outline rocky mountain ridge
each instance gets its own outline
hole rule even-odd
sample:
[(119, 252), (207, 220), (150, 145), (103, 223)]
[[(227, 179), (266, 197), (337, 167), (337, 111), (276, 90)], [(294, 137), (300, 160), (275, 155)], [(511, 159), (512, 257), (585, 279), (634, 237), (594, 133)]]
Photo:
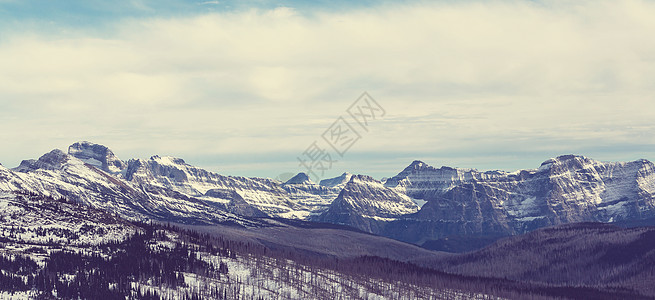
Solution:
[(325, 210), (332, 200), (338, 196), (343, 185), (329, 187), (301, 181), (283, 183), (272, 179), (225, 176), (189, 165), (183, 159), (156, 155), (147, 160), (141, 159), (131, 159), (126, 162), (117, 158), (109, 148), (88, 142), (78, 142), (68, 148), (69, 154), (56, 149), (35, 160), (25, 160), (16, 168), (10, 169), (0, 166), (0, 191), (25, 191), (52, 197), (64, 197), (97, 208), (117, 213), (130, 220), (155, 220), (207, 224), (228, 221), (246, 224), (249, 217), (276, 217), (302, 219)]
[(78, 142), (70, 146), (67, 153), (56, 149), (35, 160), (26, 160), (12, 170), (0, 165), (0, 191), (10, 192), (21, 191), (57, 198), (61, 197), (119, 215), (130, 220), (154, 220), (192, 224), (213, 224), (228, 222), (249, 226), (259, 226), (266, 217), (296, 219), (348, 225), (361, 230), (417, 244), (422, 244), (452, 237), (498, 237), (519, 234), (547, 226), (586, 221), (609, 222), (638, 221), (655, 217), (655, 166), (647, 160), (628, 162), (600, 162), (583, 156), (567, 155), (547, 160), (538, 168), (512, 172), (465, 169), (446, 167), (436, 168), (416, 160), (397, 175), (382, 182), (368, 176), (345, 173), (335, 178), (322, 180), (319, 184), (313, 183), (306, 174), (299, 174), (285, 182), (264, 178), (251, 178), (221, 175), (187, 164), (183, 159), (156, 155), (148, 159), (121, 160), (107, 147), (87, 142)]
[(644, 159), (631, 162), (600, 162), (583, 156), (565, 155), (544, 161), (539, 168), (512, 172), (478, 172), (474, 170), (455, 170), (447, 168), (438, 169), (423, 167), (401, 172), (401, 179), (387, 182), (388, 186), (427, 201), (419, 212), (393, 224), (388, 224), (381, 234), (421, 244), (426, 240), (465, 235), (511, 235), (524, 233), (542, 227), (577, 222), (614, 222), (647, 219), (655, 216), (655, 171), (654, 164)]

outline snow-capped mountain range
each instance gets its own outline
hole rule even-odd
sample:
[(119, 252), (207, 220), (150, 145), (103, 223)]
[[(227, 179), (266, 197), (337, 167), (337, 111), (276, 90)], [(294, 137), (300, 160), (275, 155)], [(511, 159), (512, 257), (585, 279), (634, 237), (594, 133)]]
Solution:
[(622, 222), (655, 218), (655, 169), (652, 162), (645, 160), (629, 162), (600, 162), (583, 156), (565, 155), (547, 160), (536, 169), (507, 172), (498, 171), (484, 172), (469, 169), (437, 168), (430, 167), (420, 162), (414, 162), (397, 176), (387, 181), (385, 186), (404, 192), (409, 196), (426, 201), (419, 212), (388, 224), (381, 234), (416, 243), (452, 236), (473, 235), (510, 235), (523, 233), (542, 227), (561, 224), (590, 221), (603, 222)]
[(129, 220), (153, 220), (194, 224), (237, 223), (246, 226), (257, 226), (263, 217), (287, 218), (349, 225), (361, 230), (416, 243), (452, 236), (473, 235), (512, 235), (551, 225), (585, 221), (613, 222), (655, 218), (655, 166), (645, 160), (630, 162), (600, 162), (581, 156), (566, 155), (547, 160), (539, 168), (514, 172), (492, 171), (485, 172), (447, 167), (435, 168), (416, 160), (397, 175), (384, 181), (378, 181), (368, 176), (345, 173), (335, 178), (322, 180), (318, 185), (301, 173), (286, 182), (269, 179), (219, 175), (188, 164), (181, 158), (153, 156), (149, 160), (139, 159), (121, 160), (107, 147), (87, 142), (79, 142), (69, 146), (67, 153), (56, 149), (35, 160), (26, 160), (12, 170), (0, 165), (0, 191), (7, 193), (18, 191), (79, 202), (95, 209), (117, 214)]

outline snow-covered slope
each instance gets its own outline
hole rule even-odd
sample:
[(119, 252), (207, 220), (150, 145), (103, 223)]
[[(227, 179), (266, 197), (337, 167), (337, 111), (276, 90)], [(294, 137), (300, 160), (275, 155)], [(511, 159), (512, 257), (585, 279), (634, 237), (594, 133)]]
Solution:
[(129, 161), (125, 177), (128, 182), (141, 187), (152, 194), (169, 194), (173, 192), (198, 199), (208, 203), (227, 203), (232, 199), (221, 198), (219, 194), (207, 192), (211, 190), (217, 190), (234, 191), (249, 205), (270, 216), (293, 218), (305, 218), (310, 214), (323, 210), (339, 193), (338, 189), (322, 187), (311, 182), (308, 178), (302, 179), (300, 174), (291, 179), (292, 181), (285, 183), (265, 178), (250, 178), (234, 176), (224, 176), (187, 164), (179, 158), (154, 156), (148, 160), (134, 159)]

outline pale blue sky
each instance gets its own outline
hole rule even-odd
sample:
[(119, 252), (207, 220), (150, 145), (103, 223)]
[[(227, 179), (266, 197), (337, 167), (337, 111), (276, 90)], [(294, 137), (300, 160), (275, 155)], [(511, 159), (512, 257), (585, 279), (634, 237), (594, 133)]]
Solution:
[(655, 159), (655, 95), (655, 4), (651, 1), (355, 1), (24, 1), (0, 0), (0, 163), (7, 167), (83, 139), (107, 145), (123, 159), (148, 157), (155, 154), (182, 157), (190, 163), (224, 174), (269, 177), (282, 173), (303, 171), (296, 158), (340, 116), (366, 90), (386, 109), (386, 116), (371, 123), (369, 130), (323, 177), (336, 176), (345, 171), (382, 177), (394, 175), (416, 158), (433, 165), (510, 170), (538, 167), (543, 160), (562, 154), (577, 153), (601, 160)]

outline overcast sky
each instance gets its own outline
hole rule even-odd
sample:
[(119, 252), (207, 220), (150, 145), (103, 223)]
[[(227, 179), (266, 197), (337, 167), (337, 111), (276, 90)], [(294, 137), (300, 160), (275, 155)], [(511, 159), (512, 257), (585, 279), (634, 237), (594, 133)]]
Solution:
[(304, 170), (297, 160), (315, 140), (329, 151), (321, 135), (340, 117), (355, 125), (346, 111), (365, 90), (386, 111), (365, 127), (353, 127), (361, 136), (342, 157), (332, 153), (337, 160), (322, 177), (335, 176), (345, 171), (382, 177), (396, 174), (416, 158), (432, 165), (509, 170), (535, 167), (550, 157), (572, 153), (612, 161), (655, 158), (655, 2), (649, 1), (359, 1), (182, 1), (46, 1), (0, 0), (0, 164), (15, 168), (22, 159), (35, 158), (55, 148), (64, 149), (74, 141), (87, 140), (109, 146), (121, 159), (146, 158), (156, 154), (183, 157), (188, 162), (223, 174), (268, 177)]

